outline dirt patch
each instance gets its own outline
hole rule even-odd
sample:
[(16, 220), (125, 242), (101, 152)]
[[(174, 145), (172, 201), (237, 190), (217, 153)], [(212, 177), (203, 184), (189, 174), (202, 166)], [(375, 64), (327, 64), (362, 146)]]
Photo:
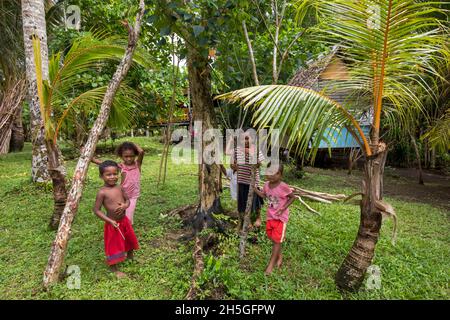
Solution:
[[(403, 200), (429, 204), (439, 208), (442, 208), (450, 212), (450, 176), (445, 175), (434, 171), (424, 170), (423, 175), (424, 185), (420, 185), (418, 182), (416, 169), (406, 168), (398, 168), (386, 167), (384, 178), (384, 194), (390, 197), (395, 197)], [(352, 175), (348, 175), (346, 170), (328, 170), (308, 167), (304, 169), (307, 173), (332, 176), (338, 178), (333, 180), (333, 186), (336, 187), (354, 188), (360, 185), (362, 178), (362, 172), (358, 170), (354, 170)]]

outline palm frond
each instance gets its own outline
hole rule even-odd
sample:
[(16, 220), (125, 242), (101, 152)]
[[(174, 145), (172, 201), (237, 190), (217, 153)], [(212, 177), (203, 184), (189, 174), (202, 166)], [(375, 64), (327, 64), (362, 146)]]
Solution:
[[(102, 65), (107, 61), (119, 61), (122, 57), (125, 51), (127, 44), (127, 40), (120, 37), (113, 36), (109, 37), (103, 37), (99, 34), (86, 33), (74, 41), (70, 49), (61, 63), (61, 54), (55, 54), (49, 60), (49, 76), (50, 82), (56, 96), (49, 98), (53, 101), (62, 97), (69, 95), (74, 88), (84, 85), (83, 79), (78, 75), (93, 70), (99, 70)], [(133, 61), (146, 68), (151, 68), (153, 60), (145, 52), (138, 50), (133, 57)]]
[(421, 138), (423, 140), (428, 139), (432, 147), (434, 147), (443, 152), (448, 152), (450, 149), (450, 107), (443, 116), (436, 122), (434, 126), (432, 126), (430, 130), (424, 134)]
[(349, 63), (351, 80), (340, 83), (340, 90), (345, 89), (355, 90), (364, 93), (370, 93), (373, 97), (372, 102), (374, 109), (374, 127), (379, 129), (381, 113), (385, 103), (397, 109), (398, 112), (407, 112), (409, 108), (416, 108), (424, 112), (421, 102), (421, 98), (412, 87), (419, 86), (434, 99), (433, 91), (425, 74), (429, 74), (436, 78), (442, 77), (434, 67), (436, 59), (446, 59), (445, 48), (446, 35), (449, 31), (438, 16), (444, 17), (445, 11), (439, 7), (443, 4), (435, 1), (401, 0), (363, 0), (359, 1), (337, 0), (333, 1), (319, 0), (304, 0), (315, 7), (323, 21), (322, 34), (318, 37), (318, 41), (323, 41), (332, 45), (339, 44), (341, 49), (338, 55)]
[[(85, 33), (79, 38), (75, 40), (66, 55), (59, 53), (53, 55), (49, 60), (49, 80), (45, 82), (42, 78), (40, 51), (40, 43), (38, 38), (33, 39), (36, 69), (38, 76), (38, 89), (41, 111), (45, 126), (46, 138), (55, 141), (60, 130), (67, 123), (67, 119), (74, 120), (76, 112), (82, 109), (86, 112), (95, 114), (102, 102), (107, 87), (104, 86), (85, 91), (85, 83), (81, 75), (86, 72), (99, 69), (108, 61), (120, 60), (125, 52), (127, 41), (118, 37), (104, 37), (100, 34)], [(125, 84), (121, 84), (112, 105), (110, 124), (118, 127), (123, 126), (128, 126), (133, 119), (134, 106), (139, 104), (138, 93)], [(145, 67), (151, 67), (152, 58), (138, 51), (133, 57), (134, 61)]]
[(299, 87), (282, 85), (269, 85), (252, 87), (238, 90), (218, 96), (217, 99), (224, 99), (234, 102), (240, 102), (243, 108), (255, 108), (253, 123), (260, 128), (278, 129), (281, 137), (287, 137), (288, 148), (295, 146), (296, 152), (314, 159), (317, 150), (321, 141), (328, 139), (336, 134), (341, 134), (342, 128), (346, 127), (368, 156), (372, 154), (368, 142), (355, 118), (342, 106), (338, 103), (315, 91)]
[[(407, 100), (409, 105), (420, 106), (420, 98), (410, 90), (411, 83), (415, 83), (431, 93), (427, 84), (419, 74), (426, 72), (438, 75), (429, 62), (442, 50), (445, 39), (442, 27), (438, 18), (432, 15), (443, 11), (432, 1), (396, 0), (364, 1), (348, 1), (338, 0), (325, 6), (325, 11), (329, 16), (334, 18), (327, 29), (327, 34), (336, 38), (344, 49), (345, 55), (350, 57), (356, 62), (351, 70), (352, 79), (362, 79), (361, 85), (374, 93), (374, 100), (375, 114), (374, 125), (379, 126), (382, 105), (383, 99), (390, 101), (398, 108), (402, 108)], [(339, 14), (335, 14), (338, 7)]]

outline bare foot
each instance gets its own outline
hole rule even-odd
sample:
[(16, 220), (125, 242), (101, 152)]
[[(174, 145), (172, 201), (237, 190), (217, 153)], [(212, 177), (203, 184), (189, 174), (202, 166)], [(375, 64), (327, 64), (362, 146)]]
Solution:
[(272, 272), (273, 267), (272, 266), (268, 266), (265, 271), (264, 274), (266, 275), (270, 275)]
[(282, 264), (282, 256), (280, 256), (279, 259), (278, 259), (276, 264), (277, 268), (281, 268)]
[(126, 274), (120, 271), (116, 271), (114, 272), (117, 278), (120, 279), (126, 277)]
[(129, 259), (133, 260), (134, 258), (134, 252), (133, 251), (129, 251), (127, 254), (127, 259)]

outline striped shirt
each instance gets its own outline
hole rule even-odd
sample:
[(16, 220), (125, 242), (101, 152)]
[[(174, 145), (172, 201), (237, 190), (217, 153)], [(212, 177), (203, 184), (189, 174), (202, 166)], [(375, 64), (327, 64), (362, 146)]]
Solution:
[[(253, 164), (256, 164), (255, 157), (251, 151), (249, 154), (245, 154), (244, 150), (238, 147), (235, 156), (236, 162), (238, 166), (237, 175), (237, 182), (240, 183), (250, 185), (251, 181), (251, 169)], [(261, 151), (259, 150), (257, 163), (260, 164), (265, 158)], [(259, 178), (260, 172), (259, 168), (256, 170), (255, 183), (259, 185), (260, 176)], [(252, 155), (252, 157), (249, 156)]]

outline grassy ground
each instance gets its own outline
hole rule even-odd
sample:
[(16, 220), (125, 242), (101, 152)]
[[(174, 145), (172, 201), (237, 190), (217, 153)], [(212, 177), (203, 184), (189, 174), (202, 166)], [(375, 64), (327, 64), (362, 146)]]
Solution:
[[(103, 223), (91, 212), (96, 192), (102, 184), (95, 164), (90, 167), (89, 176), (80, 207), (74, 223), (65, 264), (79, 266), (81, 274), (81, 289), (68, 289), (66, 279), (48, 292), (41, 291), (42, 275), (55, 233), (46, 229), (52, 210), (52, 195), (49, 186), (34, 186), (29, 182), (30, 145), (23, 152), (0, 157), (0, 299), (183, 299), (189, 287), (193, 267), (192, 244), (175, 240), (181, 231), (181, 220), (161, 214), (168, 210), (197, 200), (196, 165), (170, 165), (165, 186), (157, 188), (157, 178), (162, 147), (155, 139), (134, 138), (147, 152), (143, 167), (141, 193), (135, 216), (135, 230), (141, 245), (135, 260), (123, 263), (123, 271), (129, 275), (124, 279), (116, 280), (104, 264), (103, 237)], [(307, 212), (297, 203), (293, 205), (284, 248), (284, 268), (267, 278), (262, 274), (272, 246), (262, 232), (252, 234), (253, 243), (249, 244), (247, 257), (240, 263), (238, 257), (238, 237), (232, 233), (222, 237), (214, 256), (210, 253), (205, 254), (206, 268), (200, 279), (202, 289), (200, 294), (202, 298), (219, 297), (235, 299), (343, 299), (334, 284), (334, 275), (353, 242), (359, 223), (359, 208), (349, 204), (320, 204), (311, 202), (310, 205), (322, 213), (320, 217)], [(373, 263), (381, 270), (381, 288), (374, 290), (361, 289), (360, 293), (345, 297), (352, 299), (449, 299), (450, 261), (450, 224), (448, 211), (428, 204), (406, 201), (392, 196), (386, 199), (396, 208), (399, 219), (398, 241), (395, 247), (390, 243), (392, 224), (389, 220), (384, 223)], [(303, 179), (297, 180), (287, 169), (286, 176), (288, 183), (319, 191), (350, 194), (357, 191), (358, 185), (345, 187), (345, 175), (332, 176), (327, 170), (308, 170)], [(222, 197), (224, 206), (230, 210), (234, 206), (226, 189)], [(76, 161), (67, 161), (70, 177)]]

